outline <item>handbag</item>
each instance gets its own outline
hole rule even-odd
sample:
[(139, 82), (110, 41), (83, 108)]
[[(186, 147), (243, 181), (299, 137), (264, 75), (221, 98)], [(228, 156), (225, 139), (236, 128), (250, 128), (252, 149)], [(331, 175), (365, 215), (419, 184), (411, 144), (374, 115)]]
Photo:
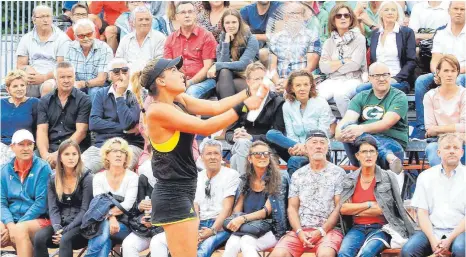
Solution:
[(245, 213), (240, 212), (238, 213), (232, 214), (232, 215), (224, 220), (223, 227), (224, 230), (233, 234), (233, 235), (240, 236), (248, 235), (256, 238), (260, 238), (272, 229), (271, 221), (270, 219), (258, 220), (249, 221), (245, 223), (235, 232), (231, 231), (227, 227), (231, 220), (240, 216), (245, 215)]

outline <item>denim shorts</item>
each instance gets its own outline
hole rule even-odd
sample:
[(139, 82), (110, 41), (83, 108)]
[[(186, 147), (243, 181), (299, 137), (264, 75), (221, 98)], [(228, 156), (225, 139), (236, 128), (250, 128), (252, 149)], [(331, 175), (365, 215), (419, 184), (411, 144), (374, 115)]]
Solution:
[(183, 222), (195, 219), (196, 217), (196, 213), (194, 209), (194, 200), (197, 183), (197, 180), (185, 181), (162, 181), (160, 180), (155, 183), (151, 198), (152, 204), (152, 212), (151, 217), (152, 225), (156, 226), (160, 226)]

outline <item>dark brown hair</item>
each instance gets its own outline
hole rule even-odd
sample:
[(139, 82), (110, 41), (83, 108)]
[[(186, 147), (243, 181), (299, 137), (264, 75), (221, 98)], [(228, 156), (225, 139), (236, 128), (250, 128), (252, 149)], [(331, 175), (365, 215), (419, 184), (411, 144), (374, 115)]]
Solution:
[(220, 20), (222, 31), (226, 33), (226, 31), (224, 25), (224, 20), (227, 16), (231, 15), (236, 17), (238, 20), (239, 26), (238, 31), (230, 45), (231, 47), (230, 51), (231, 51), (232, 60), (234, 61), (238, 61), (241, 56), (239, 54), (239, 48), (246, 45), (246, 40), (245, 42), (246, 35), (249, 31), (248, 27), (244, 22), (241, 17), (240, 13), (235, 9), (227, 8), (229, 9), (225, 10)]
[(300, 77), (308, 77), (311, 85), (309, 97), (312, 98), (317, 97), (317, 93), (316, 86), (313, 76), (311, 73), (305, 70), (298, 70), (291, 73), (288, 78), (287, 81), (285, 88), (287, 94), (286, 95), (286, 99), (292, 102), (296, 100), (296, 96), (294, 92), (293, 91), (293, 82), (295, 78)]
[(55, 174), (55, 190), (58, 198), (61, 202), (62, 199), (64, 184), (65, 169), (64, 169), (61, 156), (64, 151), (70, 147), (74, 147), (78, 153), (79, 158), (76, 166), (75, 167), (75, 174), (78, 182), (82, 176), (84, 172), (84, 165), (82, 161), (81, 151), (79, 146), (76, 142), (71, 139), (67, 139), (61, 143), (58, 149), (57, 158), (57, 162)]
[(88, 14), (89, 12), (88, 7), (86, 5), (79, 3), (75, 4), (74, 4), (71, 9), (71, 13), (74, 14), (74, 13), (77, 8), (81, 8), (85, 9)]
[[(207, 11), (211, 11), (211, 6), (209, 1), (202, 1), (203, 8)], [(230, 6), (230, 1), (223, 1), (224, 7), (226, 8)]]
[(352, 29), (358, 26), (358, 21), (355, 17), (355, 14), (351, 7), (346, 4), (342, 3), (336, 5), (331, 9), (328, 20), (328, 30), (330, 34), (333, 31), (337, 31), (335, 20), (335, 17), (340, 9), (346, 8), (350, 14), (351, 23), (348, 29)]

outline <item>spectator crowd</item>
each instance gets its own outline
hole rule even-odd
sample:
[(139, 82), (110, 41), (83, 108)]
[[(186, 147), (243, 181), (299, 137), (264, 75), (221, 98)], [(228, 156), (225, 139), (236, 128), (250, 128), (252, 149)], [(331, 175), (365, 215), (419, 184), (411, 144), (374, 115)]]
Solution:
[[(63, 31), (54, 24), (52, 7), (37, 4), (32, 12), (34, 28), (21, 37), (16, 50), (16, 67), (7, 74), (3, 85), (9, 96), (1, 100), (0, 178), (1, 182), (1, 247), (13, 246), (19, 257), (48, 256), (48, 248), (58, 248), (59, 256), (73, 256), (73, 249), (87, 248), (85, 256), (108, 256), (116, 244), (121, 244), (123, 256), (137, 256), (148, 248), (153, 256), (170, 256), (164, 229), (152, 224), (150, 216), (152, 191), (156, 182), (151, 165), (153, 143), (149, 139), (143, 113), (154, 101), (133, 75), (143, 69), (152, 59), (182, 57), (182, 66), (177, 67), (185, 76), (186, 94), (207, 101), (227, 98), (245, 90), (255, 96), (265, 84), (269, 91), (257, 110), (243, 110), (234, 124), (217, 133), (232, 149), (226, 157), (223, 144), (213, 135), (196, 139), (191, 148), (199, 170), (193, 210), (199, 219), (198, 256), (208, 257), (224, 245), (223, 256), (259, 256), (258, 252), (272, 249), (270, 257), (299, 256), (313, 249), (318, 256), (378, 256), (386, 248), (401, 248), (401, 256), (465, 256), (466, 198), (465, 178), (466, 138), (466, 48), (465, 1), (323, 1), (289, 2), (181, 1), (159, 2), (127, 1), (67, 1), (62, 11), (73, 23)], [(410, 206), (416, 210), (408, 213), (399, 185), (408, 144), (412, 141), (426, 141), (425, 156), (430, 168), (420, 172)], [(358, 169), (349, 172), (329, 161), (333, 141), (342, 142), (349, 163)], [(414, 92), (415, 122), (408, 121), (409, 95)]]

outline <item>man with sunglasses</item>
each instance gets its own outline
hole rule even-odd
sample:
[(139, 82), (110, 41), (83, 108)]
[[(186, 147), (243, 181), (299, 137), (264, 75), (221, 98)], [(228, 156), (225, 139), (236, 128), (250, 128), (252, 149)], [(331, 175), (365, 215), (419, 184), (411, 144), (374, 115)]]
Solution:
[(144, 145), (144, 140), (139, 132), (138, 127), (140, 116), (140, 107), (134, 94), (128, 89), (129, 83), (129, 70), (127, 62), (123, 59), (119, 58), (114, 58), (109, 64), (111, 85), (103, 88), (98, 91), (93, 102), (89, 120), (89, 130), (96, 134), (95, 143), (84, 152), (82, 157), (85, 167), (95, 173), (103, 169), (104, 165), (100, 157), (100, 149), (106, 140), (115, 137), (121, 137), (127, 141), (133, 153), (133, 157), (129, 166), (132, 171), (136, 165), (140, 155), (142, 154)]
[(292, 230), (280, 239), (270, 257), (298, 257), (302, 255), (306, 249), (316, 249), (317, 256), (335, 256), (339, 250), (343, 237), (341, 230), (338, 225), (340, 196), (343, 190), (342, 183), (346, 174), (344, 170), (330, 162), (326, 159), (330, 142), (325, 132), (320, 130), (311, 130), (308, 134), (305, 144), (309, 160), (309, 164), (299, 169), (292, 175), (288, 198), (288, 217)]
[(372, 85), (372, 89), (360, 92), (351, 101), (348, 110), (343, 118), (338, 124), (336, 130), (336, 139), (344, 143), (345, 150), (352, 165), (359, 166), (359, 163), (355, 156), (357, 150), (354, 143), (357, 138), (368, 136), (374, 138), (377, 143), (379, 150), (379, 157), (376, 163), (384, 169), (389, 169), (398, 174), (402, 171), (402, 163), (404, 159), (404, 154), (408, 141), (408, 124), (407, 119), (408, 105), (407, 96), (401, 91), (390, 85), (391, 78), (389, 69), (387, 65), (379, 62), (374, 62), (369, 68), (369, 79)]
[(113, 52), (107, 44), (95, 38), (95, 25), (90, 19), (80, 19), (72, 26), (76, 37), (75, 41), (71, 42), (67, 53), (65, 56), (65, 61), (72, 63), (75, 68), (76, 78), (75, 87), (88, 94), (92, 102), (93, 101), (98, 90), (105, 85), (107, 77), (106, 69), (108, 64), (113, 58)]

